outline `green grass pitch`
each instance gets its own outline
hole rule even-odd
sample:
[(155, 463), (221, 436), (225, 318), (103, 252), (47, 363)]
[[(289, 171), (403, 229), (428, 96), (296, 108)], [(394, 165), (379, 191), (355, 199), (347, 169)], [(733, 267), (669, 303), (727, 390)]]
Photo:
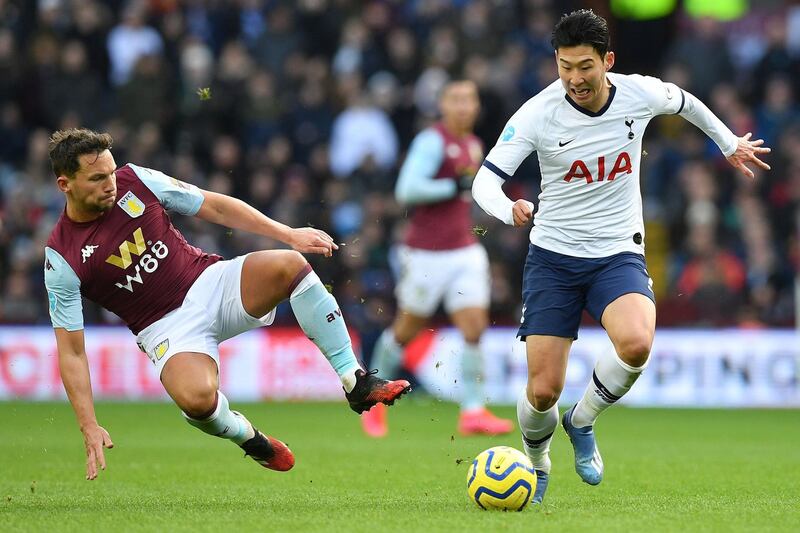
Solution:
[[(520, 446), (518, 433), (499, 438), (463, 438), (455, 434), (455, 405), (411, 397), (392, 408), (390, 437), (375, 441), (361, 435), (359, 421), (343, 401), (337, 404), (293, 403), (236, 404), (259, 428), (291, 444), (298, 463), (288, 474), (263, 470), (228, 442), (210, 437), (185, 424), (174, 405), (153, 403), (99, 403), (98, 418), (110, 432), (116, 447), (107, 453), (108, 468), (94, 483), (84, 480), (83, 441), (67, 403), (0, 403), (0, 531), (405, 531), (648, 531), (800, 531), (800, 410), (667, 410), (614, 408), (603, 415), (596, 430), (606, 466), (605, 480), (598, 488), (582, 484), (573, 470), (571, 446), (560, 427), (552, 447), (553, 471), (544, 507), (517, 513), (482, 512), (466, 497), (465, 480), (469, 462), (477, 453), (492, 445)], [(497, 412), (513, 418), (512, 407)]]

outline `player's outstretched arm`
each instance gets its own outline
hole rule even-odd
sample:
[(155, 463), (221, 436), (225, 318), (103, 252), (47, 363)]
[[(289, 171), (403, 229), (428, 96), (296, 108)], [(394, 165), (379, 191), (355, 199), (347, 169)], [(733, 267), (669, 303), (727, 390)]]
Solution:
[(734, 167), (740, 170), (746, 176), (750, 178), (754, 178), (754, 174), (747, 164), (754, 164), (765, 170), (770, 170), (771, 168), (768, 164), (759, 159), (758, 155), (772, 152), (770, 148), (762, 146), (764, 142), (762, 138), (752, 141), (750, 139), (753, 134), (749, 132), (745, 135), (738, 138), (738, 142), (736, 150), (733, 154), (727, 157), (728, 162)]
[(196, 216), (207, 221), (234, 229), (238, 229), (276, 239), (290, 246), (295, 250), (304, 253), (313, 253), (331, 256), (333, 250), (339, 249), (330, 235), (321, 230), (309, 227), (301, 228), (292, 228), (270, 218), (241, 200), (225, 195), (203, 190), (204, 200)]
[(70, 402), (75, 412), (78, 424), (84, 437), (87, 458), (86, 463), (86, 479), (93, 480), (98, 476), (98, 466), (104, 470), (106, 465), (103, 448), (113, 448), (113, 443), (108, 432), (97, 423), (93, 403), (93, 399), (87, 357), (85, 352), (84, 335), (83, 330), (69, 331), (63, 328), (54, 328), (58, 350), (60, 374)]
[[(659, 113), (676, 112), (671, 108), (680, 102), (680, 106), (677, 112), (690, 122), (699, 128), (716, 143), (731, 165), (738, 169), (747, 177), (753, 178), (754, 174), (747, 164), (753, 164), (765, 170), (770, 170), (770, 166), (760, 159), (758, 155), (769, 153), (771, 148), (762, 146), (764, 141), (760, 139), (751, 141), (751, 133), (738, 137), (701, 101), (689, 92), (685, 91), (670, 83), (662, 84), (664, 91), (656, 90), (649, 94), (660, 94), (662, 98), (654, 104)], [(680, 99), (674, 96), (678, 94), (682, 95)]]

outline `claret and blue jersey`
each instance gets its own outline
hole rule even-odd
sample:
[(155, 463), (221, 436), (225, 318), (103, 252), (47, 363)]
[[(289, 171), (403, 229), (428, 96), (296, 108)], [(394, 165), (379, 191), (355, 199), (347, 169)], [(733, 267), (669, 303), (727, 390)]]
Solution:
[(196, 215), (205, 198), (198, 188), (169, 177), (158, 171), (129, 164), (116, 170), (118, 196), (113, 208), (94, 221), (82, 223), (73, 222), (63, 212), (52, 232), (45, 249), (45, 282), (48, 293), (51, 320), (54, 327), (74, 331), (83, 329), (82, 295), (115, 313), (136, 333), (180, 305), (192, 284), (207, 267), (219, 260), (219, 256), (207, 254), (189, 244), (172, 224), (166, 210), (172, 210), (185, 215)]

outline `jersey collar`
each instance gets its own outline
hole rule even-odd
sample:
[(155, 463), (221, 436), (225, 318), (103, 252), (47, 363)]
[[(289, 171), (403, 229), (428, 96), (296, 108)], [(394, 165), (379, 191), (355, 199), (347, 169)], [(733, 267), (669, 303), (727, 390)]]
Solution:
[(577, 110), (582, 113), (588, 116), (593, 117), (598, 117), (602, 115), (607, 111), (611, 104), (614, 98), (616, 90), (616, 86), (611, 83), (610, 88), (609, 97), (603, 107), (596, 112), (591, 111), (582, 107), (576, 103), (569, 97), (568, 93), (565, 92), (565, 98), (570, 105)]

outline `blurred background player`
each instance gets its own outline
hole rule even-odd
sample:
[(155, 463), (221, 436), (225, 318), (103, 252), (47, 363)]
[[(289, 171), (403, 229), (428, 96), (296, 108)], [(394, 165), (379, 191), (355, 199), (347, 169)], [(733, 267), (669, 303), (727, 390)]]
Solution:
[[(393, 324), (382, 333), (373, 351), (372, 364), (378, 365), (384, 377), (395, 376), (401, 367), (403, 350), (417, 335), (442, 303), (451, 321), (464, 336), (464, 345), (460, 360), (462, 372), (458, 381), (462, 395), (458, 429), (462, 435), (509, 433), (513, 428), (513, 422), (495, 416), (486, 408), (481, 381), (483, 361), (479, 340), (487, 326), (490, 291), (489, 264), (487, 253), (477, 241), (472, 229), (470, 190), (474, 174), (483, 157), (482, 142), (472, 133), (480, 108), (477, 86), (471, 81), (460, 80), (447, 83), (442, 89), (439, 100), (441, 120), (417, 135), (402, 166), (395, 190), (399, 203), (413, 208), (405, 241), (399, 250), (401, 268), (396, 287), (398, 312)], [(363, 428), (368, 435), (378, 437), (387, 434), (386, 409), (377, 405), (362, 415)], [(446, 361), (445, 366), (456, 364)]]
[(495, 147), (491, 150), (478, 173), (473, 186), (474, 199), (488, 213), (510, 225), (523, 226), (533, 219), (533, 203), (523, 199), (513, 202), (503, 192), (502, 185), (534, 150), (538, 153), (542, 179), (539, 207), (530, 239), (523, 280), (523, 319), (518, 335), (527, 343), (528, 381), (518, 400), (518, 416), (525, 450), (536, 468), (538, 480), (533, 503), (542, 503), (550, 473), (549, 446), (559, 418), (557, 401), (564, 386), (569, 350), (576, 337), (584, 308), (604, 327), (616, 351), (601, 355), (582, 399), (564, 414), (562, 424), (574, 446), (576, 471), (584, 482), (597, 486), (602, 480), (604, 468), (592, 428), (599, 414), (627, 394), (647, 364), (655, 330), (655, 297), (644, 257), (644, 228), (639, 178), (643, 135), (648, 122), (657, 115), (679, 114), (710, 137), (731, 164), (749, 178), (755, 177), (745, 162), (769, 169), (756, 155), (769, 152), (762, 140), (750, 141), (750, 133), (738, 138), (695, 96), (658, 78), (608, 73), (615, 61), (605, 20), (588, 9), (565, 15), (554, 28), (552, 42), (560, 78), (525, 103), (509, 120)]
[[(339, 305), (299, 252), (329, 255), (338, 248), (327, 233), (313, 228), (294, 229), (273, 220), (236, 198), (200, 189), (156, 171), (130, 164), (118, 168), (111, 153), (112, 137), (82, 128), (55, 132), (50, 139), (49, 155), (58, 186), (66, 198), (66, 206), (45, 247), (45, 280), (56, 339), (62, 380), (85, 440), (87, 456), (87, 480), (96, 478), (98, 464), (105, 469), (104, 447), (114, 446), (107, 431), (96, 420), (85, 347), (81, 296), (93, 301), (119, 316), (137, 337), (137, 343), (156, 366), (163, 386), (182, 411), (187, 422), (206, 433), (233, 441), (258, 463), (273, 470), (288, 471), (294, 464), (293, 454), (285, 444), (258, 431), (242, 414), (231, 410), (219, 386), (219, 343), (250, 329), (273, 323), (276, 305), (287, 298), (304, 333), (317, 345), (338, 375), (352, 409), (359, 413), (378, 402), (391, 403), (410, 388), (406, 380), (388, 382), (364, 371), (357, 362)], [(258, 251), (228, 261), (190, 245), (172, 224), (167, 209), (207, 221), (272, 237), (294, 249)]]

